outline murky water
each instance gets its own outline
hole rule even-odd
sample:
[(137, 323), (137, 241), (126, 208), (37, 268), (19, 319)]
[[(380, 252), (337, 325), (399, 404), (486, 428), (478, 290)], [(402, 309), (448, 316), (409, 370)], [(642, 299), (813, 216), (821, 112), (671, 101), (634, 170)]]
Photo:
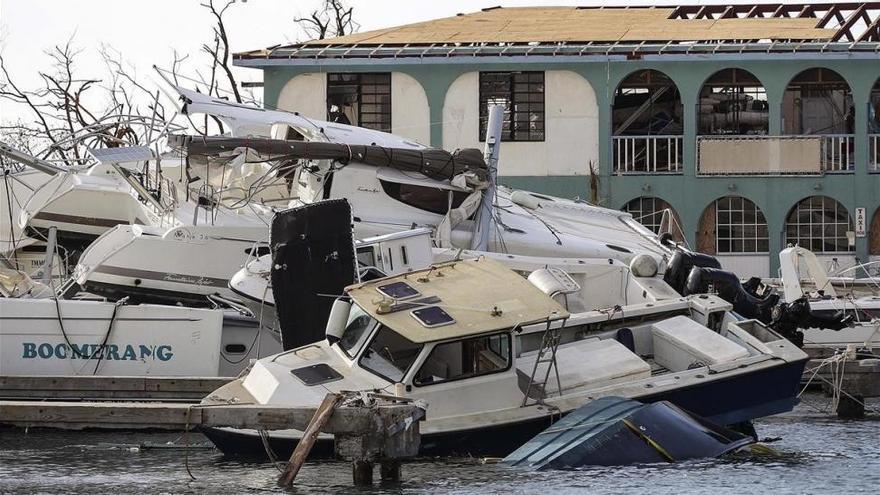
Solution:
[[(811, 396), (793, 413), (761, 421), (756, 425), (760, 436), (781, 438), (770, 445), (779, 452), (778, 456), (747, 455), (731, 459), (611, 468), (595, 468), (564, 472), (534, 472), (514, 470), (497, 465), (484, 465), (473, 459), (422, 460), (404, 465), (404, 482), (395, 484), (376, 484), (367, 490), (352, 487), (348, 464), (340, 462), (308, 462), (297, 479), (296, 493), (529, 493), (639, 493), (664, 494), (698, 493), (727, 494), (763, 493), (782, 494), (880, 493), (880, 417), (877, 402), (869, 404), (875, 412), (862, 421), (842, 421), (815, 409), (825, 402), (820, 396)], [(188, 450), (188, 465), (195, 479), (187, 475), (184, 450), (165, 442), (183, 443), (179, 435), (163, 433), (126, 433), (29, 431), (0, 429), (0, 493), (271, 493), (279, 491), (275, 484), (278, 472), (271, 464), (251, 464), (227, 460), (209, 448), (199, 447)], [(204, 438), (192, 434), (191, 443), (205, 442)]]

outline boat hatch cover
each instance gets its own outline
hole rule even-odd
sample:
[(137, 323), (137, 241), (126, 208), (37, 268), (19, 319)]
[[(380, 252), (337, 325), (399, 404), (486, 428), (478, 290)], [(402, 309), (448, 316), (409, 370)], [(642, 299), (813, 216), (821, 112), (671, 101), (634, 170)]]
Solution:
[(386, 296), (395, 299), (406, 299), (419, 296), (420, 292), (405, 282), (399, 281), (391, 283), (377, 286), (377, 291)]
[(298, 378), (304, 384), (308, 386), (313, 386), (339, 380), (344, 377), (330, 366), (324, 363), (318, 364), (290, 370), (291, 374)]
[(425, 327), (430, 328), (452, 324), (456, 321), (454, 318), (441, 308), (437, 306), (429, 306), (411, 311), (411, 315)]

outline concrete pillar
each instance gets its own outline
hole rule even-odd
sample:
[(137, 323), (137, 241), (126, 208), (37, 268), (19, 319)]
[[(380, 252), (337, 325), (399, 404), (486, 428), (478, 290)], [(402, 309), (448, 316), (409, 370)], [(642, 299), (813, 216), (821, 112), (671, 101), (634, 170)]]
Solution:
[(374, 466), (372, 462), (364, 460), (352, 460), (353, 478), (353, 483), (357, 486), (371, 485), (373, 480), (373, 470)]
[(389, 459), (381, 461), (380, 468), (380, 479), (383, 481), (400, 481), (401, 477), (401, 461)]

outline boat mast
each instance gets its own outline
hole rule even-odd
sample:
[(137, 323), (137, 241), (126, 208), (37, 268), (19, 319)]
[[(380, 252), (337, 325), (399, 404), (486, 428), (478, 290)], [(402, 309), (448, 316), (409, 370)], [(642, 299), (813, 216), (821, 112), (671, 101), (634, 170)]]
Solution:
[(488, 186), (484, 191), (476, 219), (476, 230), (471, 242), (471, 249), (479, 251), (488, 251), (490, 234), (494, 226), (493, 212), (496, 190), (497, 167), (500, 151), (500, 147), (504, 108), (504, 104), (488, 104), (488, 118), (484, 154), (488, 169)]

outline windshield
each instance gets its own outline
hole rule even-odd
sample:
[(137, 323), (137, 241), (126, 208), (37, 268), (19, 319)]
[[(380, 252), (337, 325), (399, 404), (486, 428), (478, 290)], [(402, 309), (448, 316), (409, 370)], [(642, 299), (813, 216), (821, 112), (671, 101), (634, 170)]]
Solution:
[(382, 326), (376, 334), (363, 354), (359, 362), (362, 367), (392, 382), (400, 382), (421, 351), (423, 345), (414, 343), (387, 327)]
[(370, 331), (376, 323), (374, 319), (365, 312), (358, 306), (358, 305), (352, 304), (348, 320), (339, 343), (343, 351), (352, 359), (358, 353)]

